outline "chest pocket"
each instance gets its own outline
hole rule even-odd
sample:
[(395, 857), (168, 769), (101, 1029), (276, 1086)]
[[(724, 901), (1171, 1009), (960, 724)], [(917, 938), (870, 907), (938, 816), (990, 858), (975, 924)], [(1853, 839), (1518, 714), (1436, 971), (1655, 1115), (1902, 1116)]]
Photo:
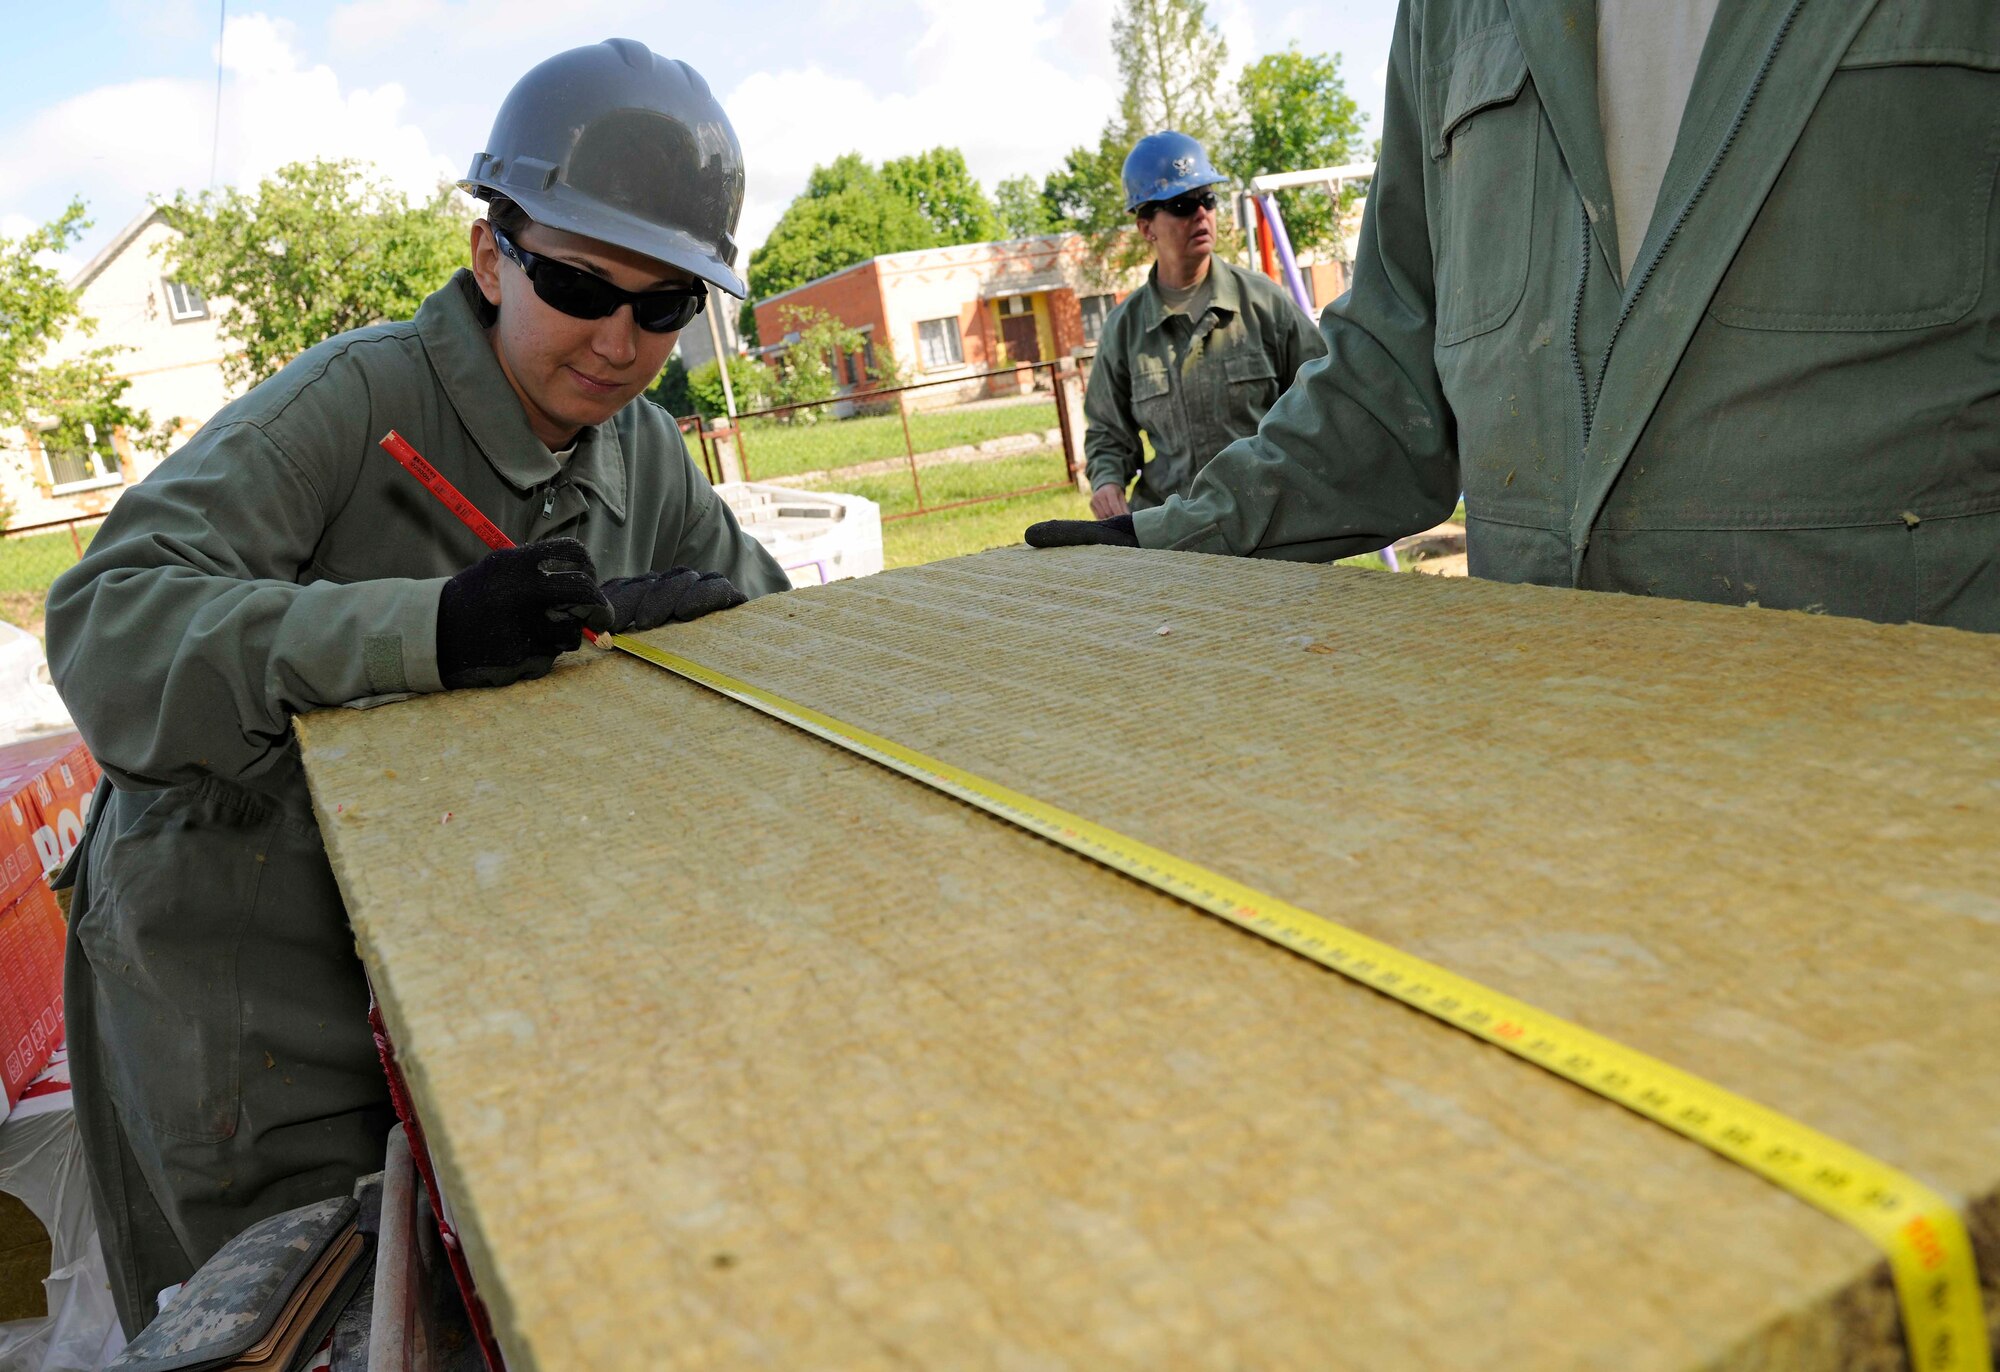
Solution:
[(1993, 0), (1883, 0), (1832, 76), (1710, 307), (1710, 316), (1728, 327), (1778, 331), (1852, 332), (1918, 329), (1951, 323), (1965, 316), (1979, 299), (1989, 263), (1996, 178), (2000, 176), (2000, 6)]
[(1156, 449), (1178, 432), (1176, 408), (1172, 392), (1172, 382), (1164, 362), (1153, 358), (1136, 358), (1130, 381), (1131, 401), (1135, 417), (1142, 428), (1152, 437)]
[(1262, 348), (1239, 350), (1227, 356), (1224, 363), (1224, 372), (1228, 385), (1228, 419), (1232, 435), (1252, 431), (1276, 399), (1279, 392), (1275, 364)]
[(1426, 134), (1434, 172), (1429, 181), (1436, 202), (1434, 250), (1438, 345), (1450, 346), (1500, 327), (1511, 316), (1525, 292), (1533, 227), (1536, 165), (1542, 120), (1539, 102), (1526, 96), (1528, 63), (1510, 24), (1499, 24), (1466, 38), (1446, 61), (1426, 69), (1423, 80)]

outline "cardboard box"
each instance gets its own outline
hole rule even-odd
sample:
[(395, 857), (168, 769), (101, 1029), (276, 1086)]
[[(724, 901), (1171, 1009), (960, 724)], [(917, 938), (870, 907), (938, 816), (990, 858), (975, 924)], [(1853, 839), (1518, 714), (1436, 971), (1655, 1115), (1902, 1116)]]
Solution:
[(0, 1086), (10, 1111), (23, 1089), (47, 1064), (63, 1033), (62, 970), (65, 940), (64, 915), (46, 880), (80, 843), (100, 772), (78, 735), (72, 732), (0, 748), (0, 1051)]
[(100, 772), (79, 736), (71, 731), (48, 739), (33, 740), (0, 748), (0, 901), (12, 901), (34, 877), (54, 873), (81, 839)]
[(38, 880), (0, 914), (0, 1045), (4, 1045), (4, 1058), (0, 1058), (0, 1083), (10, 1112), (28, 1083), (46, 1066), (63, 1036), (63, 962), (66, 928), (52, 892)]

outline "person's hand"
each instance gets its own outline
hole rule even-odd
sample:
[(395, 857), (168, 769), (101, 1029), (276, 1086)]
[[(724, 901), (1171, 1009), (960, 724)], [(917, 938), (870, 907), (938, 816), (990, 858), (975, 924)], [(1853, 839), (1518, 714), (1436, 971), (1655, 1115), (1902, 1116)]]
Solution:
[(575, 538), (559, 538), (495, 551), (447, 581), (440, 595), (437, 619), (437, 658), (440, 678), (447, 689), (499, 686), (547, 674), (559, 654), (579, 648), (584, 628), (607, 631), (614, 621), (612, 606), (598, 587), (598, 577), (588, 551)]
[(703, 573), (682, 567), (605, 581), (601, 589), (614, 611), (614, 631), (621, 633), (648, 630), (670, 622), (684, 622), (745, 603), (748, 597), (718, 572)]
[(1136, 548), (1140, 546), (1131, 516), (1127, 514), (1095, 521), (1083, 520), (1058, 520), (1041, 522), (1030, 526), (1025, 533), (1026, 542), (1031, 546), (1039, 548), (1097, 545)]
[(1122, 485), (1105, 485), (1097, 487), (1092, 491), (1089, 501), (1092, 513), (1101, 520), (1129, 514), (1131, 511)]

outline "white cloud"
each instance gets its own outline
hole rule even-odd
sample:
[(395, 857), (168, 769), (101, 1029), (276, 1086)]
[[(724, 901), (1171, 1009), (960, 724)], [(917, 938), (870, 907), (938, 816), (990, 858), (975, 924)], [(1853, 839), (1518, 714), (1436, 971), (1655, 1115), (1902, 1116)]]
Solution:
[(1226, 0), (1211, 20), (1227, 44), (1228, 54), (1223, 73), (1223, 85), (1233, 99), (1237, 79), (1244, 68), (1261, 54), (1255, 18), (1246, 0)]
[(380, 55), (387, 44), (420, 36), (447, 37), (453, 49), (513, 47), (545, 37), (558, 37), (571, 44), (593, 41), (583, 26), (601, 20), (613, 23), (610, 31), (622, 32), (636, 15), (629, 0), (433, 0), (347, 0), (331, 12), (326, 25), (334, 50), (347, 54)]
[[(54, 270), (66, 279), (74, 276), (83, 267), (85, 259), (73, 253), (42, 252), (36, 255), (37, 262)], [(16, 213), (0, 214), (0, 240), (18, 240), (42, 226), (27, 216)]]
[(151, 39), (174, 40), (215, 32), (215, 8), (201, 0), (111, 0), (110, 13), (112, 21), (122, 33), (138, 32)]
[[(292, 24), (254, 12), (229, 19), (222, 41), (224, 76), (214, 178), (218, 184), (251, 185), (290, 160), (351, 157), (374, 164), (380, 174), (410, 194), (428, 194), (460, 169), (433, 152), (425, 133), (407, 118), (405, 89), (394, 83), (344, 90), (331, 68), (303, 60)], [(135, 80), (92, 90), (41, 111), (20, 128), (0, 134), (0, 211), (17, 214), (25, 204), (59, 204), (76, 194), (90, 202), (97, 224), (91, 239), (100, 243), (142, 209), (147, 197), (207, 186), (215, 124), (215, 86), (210, 79)]]
[(398, 82), (344, 92), (331, 67), (303, 63), (291, 24), (255, 13), (229, 22), (224, 41), (225, 82), (218, 180), (248, 185), (288, 162), (302, 159), (350, 157), (373, 164), (382, 176), (410, 195), (426, 195), (459, 172), (452, 162), (433, 152), (425, 133), (406, 118), (407, 93)]
[(908, 88), (891, 90), (814, 66), (754, 73), (722, 97), (744, 148), (749, 188), (738, 240), (747, 245), (760, 244), (791, 199), (803, 189), (812, 167), (856, 149), (873, 162), (943, 145), (961, 148), (974, 175), (989, 189), (1009, 175), (1046, 173), (1075, 145), (1092, 143), (1116, 104), (1116, 71), (1108, 48), (1109, 0), (1080, 0), (1053, 16), (1044, 0), (1024, 0), (998, 25), (986, 8), (947, 0), (922, 0), (923, 29), (907, 53)]
[(205, 180), (208, 143), (208, 112), (198, 83), (153, 78), (100, 88), (45, 109), (0, 143), (0, 205), (19, 203), (34, 191), (52, 185), (60, 192), (85, 193), (95, 202), (107, 197), (134, 202), (148, 191), (190, 181), (197, 166)]

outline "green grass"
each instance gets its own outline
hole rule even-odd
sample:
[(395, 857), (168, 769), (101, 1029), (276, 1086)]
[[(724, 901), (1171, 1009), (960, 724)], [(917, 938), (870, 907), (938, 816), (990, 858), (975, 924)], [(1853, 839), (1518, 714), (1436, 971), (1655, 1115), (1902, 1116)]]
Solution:
[[(942, 511), (883, 524), (884, 563), (887, 568), (915, 565), (1020, 542), (1028, 524), (1048, 519), (1091, 518), (1087, 501), (1072, 485), (1059, 489)], [(1060, 452), (1045, 449), (1037, 454), (928, 468), (920, 470), (926, 506), (974, 499), (1067, 480)], [(814, 482), (814, 487), (863, 496), (876, 502), (885, 516), (915, 509), (915, 498), (906, 472), (894, 475)]]
[[(0, 619), (40, 634), (48, 590), (54, 579), (77, 562), (76, 549), (67, 530), (0, 539)], [(86, 549), (98, 526), (79, 527), (78, 534)]]
[[(752, 419), (745, 422), (743, 450), (752, 479), (761, 480), (808, 471), (833, 469), (871, 461), (902, 458), (906, 454), (900, 417), (894, 413), (841, 420), (826, 418), (807, 424)], [(1059, 426), (1053, 401), (1042, 397), (1031, 402), (986, 408), (915, 412), (909, 418), (911, 446), (920, 453), (1014, 435), (1043, 432)]]
[(884, 525), (884, 568), (911, 566), (1020, 543), (1026, 526), (1046, 519), (1090, 519), (1087, 499), (1073, 489), (1043, 493), (958, 509)]
[[(883, 524), (884, 568), (909, 566), (1020, 543), (1026, 526), (1045, 519), (1092, 519), (1086, 497), (1069, 488), (967, 506)], [(920, 469), (926, 505), (934, 506), (1062, 480), (1065, 474), (1059, 452), (1047, 450), (1033, 455)], [(914, 510), (915, 503), (907, 473), (886, 476), (812, 482), (813, 487), (861, 495), (878, 503), (884, 515)], [(1386, 571), (1379, 554), (1371, 553), (1341, 560), (1341, 565)]]
[[(1001, 493), (1067, 481), (1064, 461), (1058, 450), (1047, 449), (1014, 457), (942, 465), (919, 469), (924, 503), (930, 507), (994, 496)], [(879, 476), (818, 479), (811, 487), (863, 496), (875, 502), (885, 518), (918, 509), (914, 489), (907, 469)], [(947, 512), (923, 518), (942, 519), (950, 516)]]

